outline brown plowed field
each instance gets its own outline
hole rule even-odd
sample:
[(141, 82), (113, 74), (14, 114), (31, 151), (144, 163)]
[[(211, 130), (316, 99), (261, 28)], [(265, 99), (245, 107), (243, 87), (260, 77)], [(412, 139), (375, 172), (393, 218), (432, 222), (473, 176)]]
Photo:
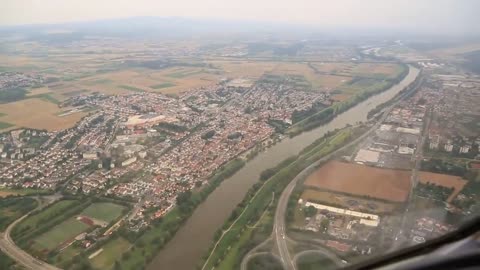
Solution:
[(406, 200), (411, 187), (410, 177), (411, 173), (410, 171), (377, 168), (367, 166), (336, 161), (330, 161), (309, 176), (305, 181), (305, 185), (310, 187), (345, 193), (360, 196), (367, 196), (379, 199), (397, 202), (402, 202)]

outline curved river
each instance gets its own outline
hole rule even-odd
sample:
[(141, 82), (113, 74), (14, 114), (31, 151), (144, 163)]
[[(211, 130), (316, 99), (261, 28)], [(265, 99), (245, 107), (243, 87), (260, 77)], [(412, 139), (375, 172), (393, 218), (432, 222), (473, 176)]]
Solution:
[(386, 102), (391, 99), (399, 92), (415, 80), (419, 73), (417, 68), (409, 65), (409, 73), (400, 83), (377, 95), (373, 96), (338, 116), (327, 124), (292, 138), (286, 138), (280, 142), (258, 155), (231, 177), (222, 182), (218, 188), (212, 192), (204, 202), (198, 206), (192, 215), (163, 249), (159, 253), (148, 266), (147, 270), (194, 270), (210, 247), (215, 232), (220, 228), (236, 206), (240, 203), (251, 186), (258, 181), (261, 172), (276, 165), (290, 156), (298, 154), (300, 150), (309, 145), (329, 131), (344, 127), (348, 124), (354, 124), (362, 121), (366, 121), (368, 112), (378, 105)]

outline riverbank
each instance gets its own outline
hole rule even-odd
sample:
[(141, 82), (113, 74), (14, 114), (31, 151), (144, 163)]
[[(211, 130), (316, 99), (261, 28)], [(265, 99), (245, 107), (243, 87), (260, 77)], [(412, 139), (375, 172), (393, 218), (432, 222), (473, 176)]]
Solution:
[(327, 123), (333, 119), (338, 115), (344, 112), (375, 95), (379, 94), (387, 90), (400, 83), (409, 73), (409, 66), (402, 64), (403, 69), (396, 78), (388, 79), (383, 82), (379, 87), (366, 90), (354, 95), (346, 100), (332, 105), (306, 118), (290, 127), (287, 132), (290, 137), (296, 136), (304, 132), (318, 127)]
[[(226, 270), (238, 268), (244, 255), (249, 251), (249, 247), (257, 245), (270, 236), (272, 227), (272, 222), (275, 206), (268, 206), (277, 204), (279, 195), (289, 182), (301, 171), (320, 158), (332, 152), (359, 135), (362, 129), (348, 127), (346, 128), (329, 134), (305, 148), (299, 156), (292, 157), (287, 159), (272, 169), (265, 170), (263, 174), (267, 172), (272, 176), (267, 179), (260, 177), (259, 182), (250, 189), (245, 198), (237, 207), (222, 228), (216, 234), (217, 236), (210, 254), (201, 269), (222, 269)], [(261, 227), (253, 226), (258, 222), (263, 223)], [(222, 231), (228, 228), (228, 232), (222, 235)], [(267, 210), (267, 216), (261, 214)], [(269, 204), (273, 197), (273, 204)], [(276, 198), (273, 194), (277, 194)]]

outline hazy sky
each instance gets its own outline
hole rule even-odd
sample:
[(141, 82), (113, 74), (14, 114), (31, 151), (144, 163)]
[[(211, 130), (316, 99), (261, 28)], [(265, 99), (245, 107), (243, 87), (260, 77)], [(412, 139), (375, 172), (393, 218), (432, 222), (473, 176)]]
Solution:
[(0, 25), (65, 22), (136, 16), (168, 16), (214, 18), (228, 18), (233, 19), (290, 22), (323, 26), (352, 26), (359, 27), (382, 26), (386, 28), (427, 30), (432, 31), (480, 31), (480, 21), (479, 17), (480, 1), (474, 0), (287, 0), (141, 0), (0, 0)]

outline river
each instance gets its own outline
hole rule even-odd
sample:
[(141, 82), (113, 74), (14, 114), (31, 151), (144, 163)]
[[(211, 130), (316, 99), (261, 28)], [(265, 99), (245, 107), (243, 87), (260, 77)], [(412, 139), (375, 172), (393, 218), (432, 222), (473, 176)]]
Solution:
[(200, 262), (203, 255), (205, 255), (211, 245), (214, 234), (225, 222), (233, 210), (241, 201), (252, 185), (258, 181), (261, 172), (276, 165), (290, 156), (298, 154), (302, 149), (309, 145), (329, 131), (344, 127), (348, 124), (353, 124), (366, 121), (368, 112), (378, 105), (386, 102), (416, 79), (419, 73), (419, 69), (409, 65), (409, 73), (400, 83), (393, 86), (389, 89), (364, 101), (333, 119), (330, 123), (301, 134), (293, 138), (286, 138), (265, 151), (260, 153), (235, 174), (221, 183), (219, 187), (211, 193), (205, 201), (199, 205), (192, 215), (163, 249), (158, 254), (148, 266), (147, 270), (194, 270)]

